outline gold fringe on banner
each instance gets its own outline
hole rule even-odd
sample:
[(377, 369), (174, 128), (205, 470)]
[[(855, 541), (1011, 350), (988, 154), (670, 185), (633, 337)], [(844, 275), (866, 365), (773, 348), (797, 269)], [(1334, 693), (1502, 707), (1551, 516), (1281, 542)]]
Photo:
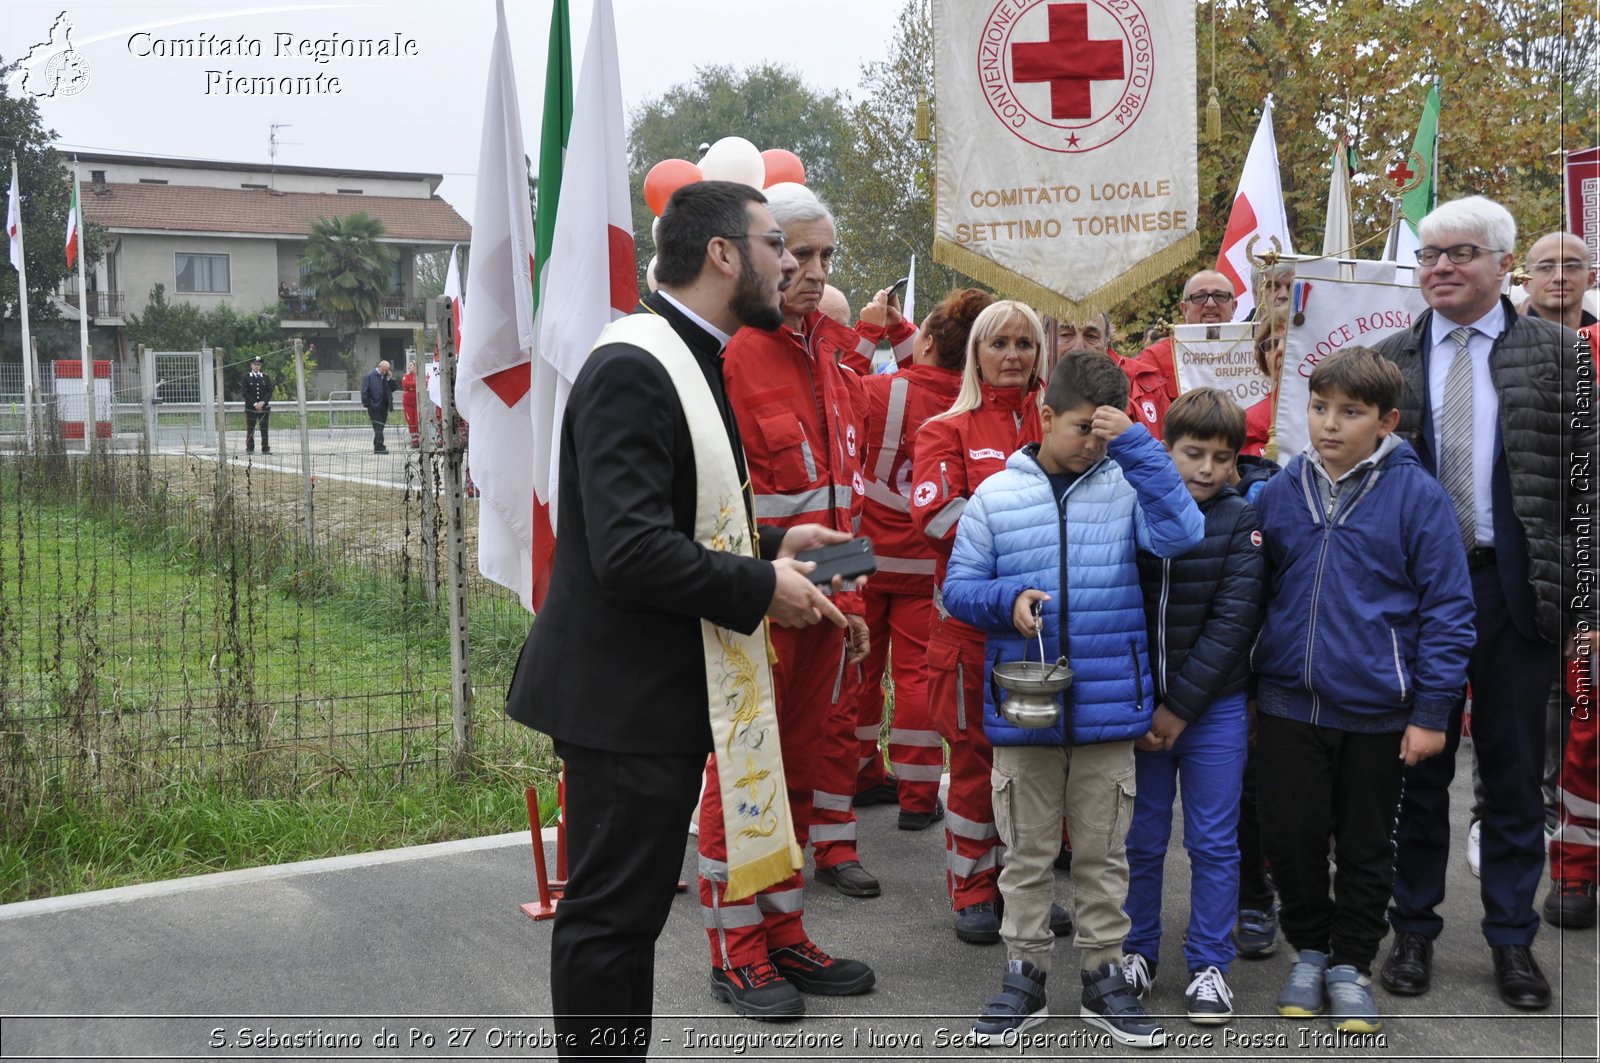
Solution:
[(1149, 285), (1192, 260), (1200, 251), (1199, 232), (1190, 232), (1173, 244), (1147, 257), (1076, 303), (1016, 272), (943, 237), (934, 238), (933, 260), (958, 270), (1003, 296), (1027, 303), (1037, 311), (1059, 318), (1074, 320), (1109, 307)]

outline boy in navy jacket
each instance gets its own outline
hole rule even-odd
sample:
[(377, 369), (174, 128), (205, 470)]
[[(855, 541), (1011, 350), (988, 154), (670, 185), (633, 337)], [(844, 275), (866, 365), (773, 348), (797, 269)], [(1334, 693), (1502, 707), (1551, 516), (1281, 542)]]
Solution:
[[(1321, 1015), (1325, 998), (1338, 1031), (1375, 1034), (1382, 1026), (1371, 991), (1370, 966), (1387, 927), (1385, 913), (1394, 879), (1391, 836), (1404, 768), (1443, 750), (1450, 711), (1462, 694), (1474, 635), (1474, 608), (1459, 528), (1448, 493), (1420, 464), (1412, 447), (1394, 435), (1403, 380), (1398, 368), (1367, 348), (1348, 348), (1319, 363), (1310, 378), (1309, 447), (1256, 497), (1270, 573), (1266, 617), (1251, 661), (1259, 676), (1258, 727), (1262, 837), (1279, 891), (1283, 932), (1298, 956), (1276, 1006), (1285, 1017)], [(1328, 838), (1332, 836), (1337, 869), (1329, 896)]]
[(1205, 520), (1205, 536), (1197, 548), (1171, 559), (1140, 552), (1139, 561), (1148, 624), (1157, 704), (1149, 733), (1136, 741), (1137, 798), (1127, 841), (1130, 872), (1127, 911), (1131, 921), (1123, 964), (1129, 982), (1141, 995), (1150, 989), (1159, 959), (1163, 874), (1176, 797), (1181, 786), (1185, 844), (1190, 864), (1190, 914), (1182, 952), (1189, 977), (1184, 999), (1189, 1020), (1201, 1025), (1224, 1024), (1233, 1017), (1232, 994), (1225, 978), (1236, 951), (1230, 937), (1237, 907), (1240, 868), (1237, 829), (1248, 740), (1245, 688), (1249, 677), (1248, 654), (1259, 625), (1266, 576), (1256, 512), (1230, 484), (1246, 434), (1246, 414), (1229, 395), (1213, 387), (1187, 391), (1171, 405), (1165, 419), (1164, 444)]
[(1048, 658), (1068, 657), (1074, 684), (1057, 698), (1062, 713), (1052, 726), (1023, 729), (998, 713), (1004, 696), (992, 681), (985, 698), (984, 731), (994, 746), (993, 791), (996, 825), (1008, 855), (998, 881), (1005, 907), (1001, 931), (1009, 954), (1001, 991), (974, 1025), (973, 1039), (980, 1044), (1015, 1044), (1016, 1035), (1048, 1017), (1044, 985), (1054, 943), (1048, 920), (1063, 815), (1073, 837), (1077, 938), (1083, 961), (1080, 1017), (1126, 1045), (1156, 1048), (1167, 1041), (1163, 1028), (1148, 1017), (1125, 980), (1120, 962), (1128, 926), (1126, 832), (1135, 790), (1132, 742), (1148, 732), (1153, 709), (1146, 628), (1136, 557), (1138, 547), (1171, 557), (1199, 544), (1204, 523), (1168, 456), (1143, 427), (1133, 425), (1124, 412), (1129, 383), (1118, 367), (1099, 352), (1078, 352), (1065, 356), (1054, 370), (1041, 413), (1044, 439), (1017, 452), (973, 493), (961, 517), (942, 593), (949, 613), (986, 632), (986, 658), (1010, 662), (1036, 657), (1040, 624)]

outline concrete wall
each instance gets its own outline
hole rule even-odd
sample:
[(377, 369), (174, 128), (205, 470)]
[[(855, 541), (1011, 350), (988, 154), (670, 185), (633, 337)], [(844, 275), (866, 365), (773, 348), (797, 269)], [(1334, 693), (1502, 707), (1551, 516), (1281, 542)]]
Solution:
[[(225, 302), (243, 314), (277, 304), (278, 266), (277, 240), (270, 238), (249, 239), (216, 237), (129, 234), (121, 235), (120, 281), (131, 313), (142, 314), (154, 284), (163, 284), (169, 304), (189, 303), (206, 312)], [(204, 253), (229, 255), (230, 292), (226, 293), (178, 293), (176, 252)]]
[(89, 181), (91, 170), (105, 170), (108, 183), (138, 183), (143, 179), (177, 185), (225, 188), (265, 186), (284, 192), (333, 194), (342, 189), (356, 190), (365, 195), (427, 198), (433, 191), (429, 180), (410, 180), (363, 175), (273, 173), (267, 167), (256, 171), (96, 161), (85, 159), (78, 162), (79, 180)]

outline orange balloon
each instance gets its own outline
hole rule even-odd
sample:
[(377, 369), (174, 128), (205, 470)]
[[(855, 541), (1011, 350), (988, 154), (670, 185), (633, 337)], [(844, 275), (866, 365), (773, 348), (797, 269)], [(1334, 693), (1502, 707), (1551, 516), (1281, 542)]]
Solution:
[(680, 159), (668, 159), (657, 163), (647, 174), (643, 186), (644, 195), (651, 212), (658, 217), (663, 213), (670, 198), (682, 186), (704, 180), (701, 170), (696, 164)]
[(799, 157), (792, 152), (781, 148), (771, 148), (760, 153), (766, 168), (764, 187), (770, 187), (781, 182), (791, 182), (804, 185), (806, 180), (806, 169)]

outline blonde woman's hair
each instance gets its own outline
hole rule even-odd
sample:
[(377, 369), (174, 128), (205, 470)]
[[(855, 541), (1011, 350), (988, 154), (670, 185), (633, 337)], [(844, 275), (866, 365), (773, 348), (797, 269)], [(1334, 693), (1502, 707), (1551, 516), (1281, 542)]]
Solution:
[(1030, 306), (1016, 300), (1001, 300), (990, 304), (974, 320), (969, 334), (961, 388), (951, 407), (944, 412), (928, 419), (933, 421), (957, 417), (982, 405), (982, 381), (979, 354), (983, 343), (996, 334), (1021, 321), (1033, 338), (1035, 356), (1029, 377), (1023, 389), (1025, 394), (1034, 390), (1039, 383), (1043, 353), (1043, 328), (1040, 318)]

